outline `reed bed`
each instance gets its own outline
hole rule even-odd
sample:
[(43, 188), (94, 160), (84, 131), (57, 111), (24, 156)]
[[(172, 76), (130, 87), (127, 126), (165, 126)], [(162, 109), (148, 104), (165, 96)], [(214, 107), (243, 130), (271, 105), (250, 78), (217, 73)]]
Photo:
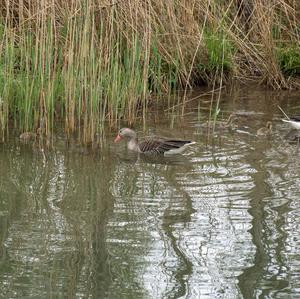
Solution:
[(267, 84), (275, 88), (299, 88), (297, 77), (300, 73), (299, 2), (292, 0), (233, 0), (229, 1), (215, 0), (134, 0), (130, 1), (86, 0), (0, 0), (0, 124), (1, 140), (5, 139), (12, 127), (22, 131), (36, 131), (40, 134), (50, 136), (56, 126), (63, 124), (67, 136), (77, 133), (85, 143), (95, 141), (96, 133), (101, 133), (105, 124), (116, 127), (121, 119), (133, 124), (137, 115), (145, 116), (151, 99), (151, 94), (160, 95), (170, 94), (176, 89), (188, 90), (196, 86), (229, 83), (233, 80), (244, 82), (251, 80)]

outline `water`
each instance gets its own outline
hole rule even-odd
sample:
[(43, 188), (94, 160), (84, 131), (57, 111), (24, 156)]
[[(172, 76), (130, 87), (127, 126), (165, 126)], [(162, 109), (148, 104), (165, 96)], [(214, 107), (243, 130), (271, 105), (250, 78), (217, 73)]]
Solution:
[[(148, 133), (193, 139), (197, 142), (186, 155), (167, 158), (140, 157), (126, 151), (124, 144), (113, 144), (115, 132), (108, 132), (105, 143), (101, 149), (84, 149), (75, 144), (67, 148), (60, 136), (54, 143), (53, 149), (41, 150), (31, 144), (22, 144), (15, 135), (7, 144), (0, 144), (0, 293), (2, 298), (300, 298), (300, 162), (298, 145), (287, 142), (284, 137), (289, 131), (288, 126), (280, 121), (281, 116), (278, 105), (291, 114), (297, 113), (297, 94), (272, 92), (254, 88), (237, 89), (222, 97), (220, 118), (235, 112), (239, 115), (238, 131), (216, 130), (214, 137), (199, 125), (199, 119), (206, 120), (210, 97), (203, 98), (199, 115), (199, 103), (189, 102), (183, 118), (177, 117), (177, 111), (162, 114), (154, 106), (147, 123)], [(274, 131), (270, 137), (255, 137), (256, 129), (264, 125), (267, 120), (273, 120)]]

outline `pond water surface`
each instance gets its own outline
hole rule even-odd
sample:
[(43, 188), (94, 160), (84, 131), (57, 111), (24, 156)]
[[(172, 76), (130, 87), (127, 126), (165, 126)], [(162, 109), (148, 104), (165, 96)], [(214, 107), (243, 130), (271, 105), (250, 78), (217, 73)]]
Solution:
[[(57, 137), (52, 149), (42, 150), (35, 146), (21, 143), (17, 136), (11, 136), (10, 141), (0, 147), (0, 298), (300, 298), (300, 154), (298, 145), (284, 139), (290, 129), (286, 123), (281, 122), (282, 115), (277, 104), (290, 114), (300, 114), (299, 95), (287, 92), (265, 91), (254, 86), (221, 94), (219, 118), (225, 118), (234, 111), (239, 119), (237, 130), (216, 130), (213, 134), (200, 124), (207, 120), (210, 96), (188, 102), (184, 117), (177, 117), (178, 111), (155, 111), (149, 114), (145, 132), (138, 123), (134, 128), (141, 134), (152, 134), (191, 139), (197, 142), (185, 155), (163, 158), (138, 156), (127, 151), (125, 144), (113, 144), (116, 131), (107, 132), (103, 147), (93, 150), (83, 149), (76, 145), (67, 147), (61, 137)], [(258, 138), (254, 133), (269, 120), (273, 120), (273, 134)]]

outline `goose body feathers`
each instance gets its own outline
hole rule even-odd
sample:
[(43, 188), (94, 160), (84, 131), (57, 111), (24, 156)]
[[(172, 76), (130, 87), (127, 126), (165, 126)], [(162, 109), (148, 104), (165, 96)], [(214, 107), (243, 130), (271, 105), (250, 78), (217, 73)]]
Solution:
[(115, 142), (117, 142), (124, 138), (126, 138), (128, 141), (127, 145), (129, 150), (131, 150), (142, 153), (157, 154), (162, 154), (166, 155), (173, 154), (177, 154), (181, 153), (186, 150), (187, 147), (196, 143), (188, 140), (183, 140), (171, 139), (159, 137), (154, 137), (146, 139), (142, 142), (138, 142), (137, 134), (132, 129), (126, 128), (122, 128), (115, 139)]

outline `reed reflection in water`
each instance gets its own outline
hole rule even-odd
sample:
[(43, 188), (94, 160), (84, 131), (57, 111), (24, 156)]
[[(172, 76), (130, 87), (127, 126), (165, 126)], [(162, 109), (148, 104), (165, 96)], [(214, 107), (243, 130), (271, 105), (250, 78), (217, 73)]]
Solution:
[[(15, 137), (7, 144), (0, 144), (0, 264), (0, 293), (5, 298), (42, 298), (46, 297), (93, 298), (298, 298), (300, 293), (299, 215), (300, 175), (298, 146), (282, 139), (289, 130), (281, 121), (276, 106), (278, 102), (287, 110), (282, 99), (275, 100), (272, 94), (240, 94), (241, 100), (227, 100), (221, 108), (226, 111), (235, 111), (239, 117), (239, 130), (215, 132), (215, 137), (209, 136), (204, 128), (199, 127), (198, 113), (192, 106), (187, 108), (188, 116), (173, 127), (177, 135), (195, 139), (197, 143), (188, 155), (163, 158), (136, 155), (127, 151), (124, 145), (113, 145), (113, 133), (107, 137), (108, 142), (100, 149), (84, 152), (56, 145), (53, 150), (41, 151), (30, 144), (22, 144)], [(259, 138), (255, 136), (256, 128), (273, 118), (274, 132), (271, 136)], [(169, 123), (163, 122), (151, 126), (164, 136), (169, 129)], [(258, 97), (262, 99), (260, 103), (252, 100)]]

